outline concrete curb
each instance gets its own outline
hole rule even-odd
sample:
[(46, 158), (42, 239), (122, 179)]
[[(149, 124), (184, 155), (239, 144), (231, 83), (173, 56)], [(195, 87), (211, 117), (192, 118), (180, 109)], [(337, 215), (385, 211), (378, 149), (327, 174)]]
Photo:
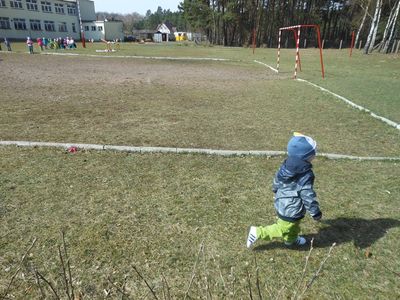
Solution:
[[(251, 150), (247, 151), (239, 150), (224, 150), (212, 149), (190, 148), (158, 147), (141, 147), (129, 146), (107, 145), (90, 144), (68, 143), (38, 142), (26, 141), (0, 141), (0, 146), (34, 147), (46, 147), (67, 149), (71, 147), (77, 147), (78, 149), (99, 151), (99, 150), (123, 152), (134, 153), (161, 153), (184, 154), (198, 154), (229, 157), (234, 156), (254, 156), (275, 157), (286, 156), (286, 151), (271, 151)], [(340, 154), (318, 153), (318, 157), (323, 157), (334, 160), (338, 160), (342, 159), (364, 161), (400, 161), (400, 157), (364, 157)]]

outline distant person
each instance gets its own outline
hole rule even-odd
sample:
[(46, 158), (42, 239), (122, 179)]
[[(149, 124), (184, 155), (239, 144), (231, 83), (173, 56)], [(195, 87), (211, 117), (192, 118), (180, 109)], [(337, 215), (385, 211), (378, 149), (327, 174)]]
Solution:
[(258, 239), (268, 241), (277, 238), (281, 238), (286, 246), (303, 246), (308, 242), (304, 237), (299, 236), (300, 230), (300, 221), (304, 218), (306, 211), (311, 215), (314, 220), (319, 221), (322, 216), (313, 186), (314, 184), (314, 175), (311, 162), (314, 158), (316, 154), (316, 142), (310, 137), (294, 132), (294, 136), (289, 140), (287, 148), (288, 152), (288, 157), (281, 165), (273, 180), (274, 204), (278, 219), (276, 223), (272, 225), (264, 227), (251, 226), (248, 234), (247, 243), (249, 249)]
[(57, 40), (56, 38), (57, 45), (57, 49), (61, 49), (63, 45), (61, 37), (60, 36)]
[(5, 46), (6, 46), (8, 51), (12, 51), (10, 41), (6, 38), (4, 38), (4, 40)]
[(72, 37), (67, 37), (67, 42), (69, 50), (70, 49), (75, 49), (76, 47), (74, 40)]
[(43, 50), (43, 42), (42, 38), (37, 38), (37, 43), (41, 50), (42, 52)]
[(28, 47), (29, 52), (30, 54), (34, 54), (33, 47), (33, 42), (31, 38), (29, 37), (27, 37), (27, 39), (26, 43)]
[(42, 39), (43, 45), (45, 49), (48, 49), (48, 45), (49, 41), (47, 38), (43, 37)]

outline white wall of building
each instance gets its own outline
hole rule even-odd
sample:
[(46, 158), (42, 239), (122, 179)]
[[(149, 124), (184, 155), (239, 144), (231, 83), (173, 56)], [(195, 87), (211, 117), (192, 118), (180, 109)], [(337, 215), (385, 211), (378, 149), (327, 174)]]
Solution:
[[(55, 38), (68, 36), (76, 39), (80, 39), (80, 27), (77, 8), (75, 0), (0, 0), (0, 39), (6, 37), (10, 39), (25, 39), (29, 36), (35, 39), (38, 37)], [(80, 0), (81, 14), (90, 20), (95, 20), (94, 2), (90, 0)], [(42, 2), (48, 3), (43, 6)]]
[(108, 40), (114, 40), (116, 39), (123, 40), (124, 36), (123, 29), (123, 23), (118, 21), (106, 21), (104, 22), (105, 26), (105, 39)]
[(93, 1), (85, 0), (80, 0), (79, 2), (80, 6), (81, 16), (82, 21), (92, 21), (96, 20), (96, 17), (94, 3)]
[(85, 39), (89, 40), (93, 39), (94, 41), (98, 41), (102, 39), (109, 41), (115, 40), (116, 39), (123, 40), (124, 36), (123, 31), (123, 23), (119, 21), (96, 21), (92, 22), (87, 22), (83, 23), (84, 27)]

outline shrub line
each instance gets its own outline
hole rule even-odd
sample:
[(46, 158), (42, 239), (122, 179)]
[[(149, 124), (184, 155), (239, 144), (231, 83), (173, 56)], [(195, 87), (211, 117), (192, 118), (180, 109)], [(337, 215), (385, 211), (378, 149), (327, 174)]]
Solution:
[[(191, 148), (159, 147), (146, 147), (128, 146), (108, 145), (90, 144), (68, 143), (42, 142), (24, 141), (0, 141), (0, 146), (34, 147), (48, 147), (68, 149), (75, 146), (77, 149), (88, 150), (100, 150), (136, 153), (162, 153), (185, 154), (201, 154), (217, 156), (258, 156), (273, 157), (284, 156), (288, 153), (284, 151), (254, 150), (243, 151), (245, 150), (227, 150), (213, 149)], [(367, 157), (329, 153), (318, 153), (317, 156), (335, 160), (343, 159), (365, 161), (400, 161), (400, 157)]]

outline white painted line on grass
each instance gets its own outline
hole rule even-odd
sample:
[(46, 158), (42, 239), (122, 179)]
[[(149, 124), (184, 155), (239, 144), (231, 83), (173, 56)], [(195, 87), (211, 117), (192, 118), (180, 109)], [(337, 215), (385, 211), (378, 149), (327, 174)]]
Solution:
[(255, 60), (253, 61), (259, 64), (263, 65), (269, 68), (273, 71), (277, 73), (278, 73), (278, 70), (274, 68), (269, 65), (259, 61)]
[[(220, 156), (262, 156), (269, 157), (284, 156), (288, 153), (284, 151), (271, 151), (251, 150), (247, 151), (243, 150), (226, 150), (212, 149), (190, 148), (158, 147), (141, 147), (129, 146), (107, 145), (90, 144), (68, 143), (38, 142), (28, 141), (0, 141), (0, 146), (36, 147), (50, 147), (67, 149), (71, 147), (77, 147), (78, 149), (89, 150), (102, 150), (137, 153), (162, 153), (185, 154), (200, 154)], [(335, 160), (342, 159), (365, 161), (400, 161), (400, 157), (364, 157), (340, 154), (318, 153), (317, 156)]]
[(396, 128), (396, 129), (400, 130), (400, 124), (383, 117), (376, 114), (370, 110), (353, 102), (346, 98), (328, 90), (307, 80), (301, 79), (296, 79), (301, 82), (304, 82), (310, 85), (319, 89), (324, 92), (328, 93), (343, 101), (354, 108), (359, 109), (357, 110), (363, 111), (368, 113), (373, 117), (379, 120), (384, 122), (389, 125)]
[(106, 58), (125, 58), (144, 59), (165, 60), (182, 60), (203, 61), (231, 61), (230, 59), (218, 58), (211, 58), (207, 57), (203, 58), (195, 57), (169, 57), (147, 56), (143, 56), (113, 55), (109, 56), (103, 55), (88, 54), (70, 53), (61, 53), (47, 52), (45, 53), (41, 53), (39, 54), (46, 55), (67, 56), (83, 56), (87, 57)]
[[(368, 113), (374, 118), (379, 120), (399, 130), (400, 130), (400, 124), (397, 123), (384, 117), (380, 116), (376, 114), (370, 110), (362, 106), (358, 105), (346, 98), (328, 90), (309, 81), (303, 79), (297, 78), (298, 81), (306, 83), (334, 96), (345, 102), (354, 108), (355, 108)], [(269, 68), (278, 74), (278, 70), (262, 62), (255, 60), (254, 61), (254, 62), (261, 64)]]

